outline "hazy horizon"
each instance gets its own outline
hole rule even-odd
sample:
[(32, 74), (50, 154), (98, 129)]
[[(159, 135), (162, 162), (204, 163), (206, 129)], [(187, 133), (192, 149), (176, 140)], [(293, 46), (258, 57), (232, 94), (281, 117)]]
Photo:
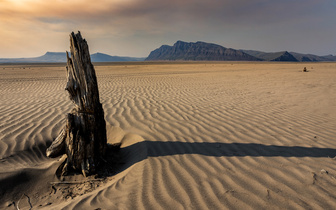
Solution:
[(111, 55), (137, 57), (147, 57), (151, 51), (165, 44), (172, 45), (178, 40), (189, 42), (201, 41), (218, 44), (228, 48), (264, 51), (268, 52), (285, 51), (321, 55), (336, 54), (335, 44), (336, 38), (336, 30), (334, 26), (336, 2), (331, 0), (286, 0), (282, 1), (268, 0), (259, 0), (255, 1), (241, 0), (237, 1), (231, 0), (211, 0), (207, 1), (195, 0), (178, 1), (138, 0), (89, 1), (85, 0), (53, 0), (49, 1), (35, 0), (0, 0), (0, 23), (2, 30), (0, 37), (0, 58), (11, 58), (38, 57), (48, 52), (65, 52), (69, 47), (69, 34), (79, 30), (88, 42), (91, 54), (99, 52)]

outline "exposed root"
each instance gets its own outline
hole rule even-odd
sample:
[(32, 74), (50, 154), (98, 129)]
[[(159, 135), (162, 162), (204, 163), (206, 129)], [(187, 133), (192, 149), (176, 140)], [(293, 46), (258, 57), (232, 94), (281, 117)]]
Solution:
[(30, 201), (30, 197), (28, 195), (24, 194), (20, 197), (20, 198), (16, 206), (16, 209), (19, 210), (20, 210), (19, 205), (20, 202), (23, 196), (26, 196), (28, 200), (27, 200), (30, 207), (29, 210), (31, 210), (33, 208), (31, 202)]
[(56, 157), (65, 153), (65, 143), (66, 135), (65, 128), (63, 128), (59, 135), (52, 143), (49, 148), (47, 148), (46, 152), (46, 156), (49, 157)]

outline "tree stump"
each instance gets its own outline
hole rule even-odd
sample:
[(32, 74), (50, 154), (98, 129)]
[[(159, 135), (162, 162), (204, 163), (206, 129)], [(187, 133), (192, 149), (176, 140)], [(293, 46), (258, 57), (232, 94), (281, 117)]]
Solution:
[(103, 158), (107, 147), (106, 126), (102, 105), (99, 100), (99, 95), (97, 81), (95, 71), (91, 61), (88, 46), (86, 40), (82, 38), (80, 31), (76, 34), (70, 33), (70, 57), (67, 51), (67, 82), (65, 90), (69, 93), (70, 98), (74, 104), (73, 110), (67, 114), (66, 123), (64, 127), (57, 138), (52, 142), (51, 146), (47, 149), (46, 154), (49, 157), (55, 157), (64, 154), (68, 155), (62, 170), (62, 175), (66, 174), (69, 170), (81, 171), (85, 175), (95, 172), (96, 167)]

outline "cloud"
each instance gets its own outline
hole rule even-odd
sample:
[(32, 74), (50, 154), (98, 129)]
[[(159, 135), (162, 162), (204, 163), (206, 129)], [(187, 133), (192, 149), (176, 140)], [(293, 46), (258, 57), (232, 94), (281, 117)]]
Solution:
[[(312, 8), (317, 5), (312, 0), (282, 1), (270, 1), (260, 0), (256, 1), (240, 0), (236, 1), (230, 0), (223, 1), (221, 0), (186, 0), (182, 1), (172, 0), (168, 1), (150, 0), (113, 0), (115, 1), (99, 0), (94, 1), (88, 0), (24, 0), (22, 1), (5, 1), (5, 5), (1, 9), (6, 18), (19, 19), (28, 19), (51, 23), (64, 22), (76, 22), (90, 24), (105, 24), (103, 23), (115, 24), (119, 26), (127, 24), (133, 27), (142, 27), (150, 25), (157, 27), (161, 27), (178, 24), (180, 22), (186, 22), (196, 24), (211, 21), (210, 24), (216, 23), (235, 24), (239, 23), (244, 24), (257, 24), (270, 23), (289, 19), (304, 14), (308, 7)], [(54, 19), (57, 22), (49, 22)]]
[[(67, 44), (54, 44), (53, 49), (44, 49), (53, 46), (45, 40), (46, 35), (55, 43), (64, 41), (71, 31), (81, 30), (87, 38), (95, 43), (92, 49), (97, 50), (101, 47), (108, 53), (115, 49), (116, 53), (120, 52), (130, 55), (143, 54), (154, 47), (181, 39), (188, 41), (195, 41), (200, 40), (224, 44), (228, 43), (233, 47), (237, 47), (238, 37), (241, 44), (253, 42), (263, 44), (260, 37), (267, 36), (263, 48), (271, 47), (284, 46), (283, 43), (275, 44), (279, 39), (286, 40), (290, 34), (297, 38), (302, 30), (309, 28), (315, 30), (327, 30), (332, 33), (336, 30), (330, 29), (332, 20), (336, 18), (333, 12), (336, 8), (334, 1), (330, 0), (257, 0), (253, 1), (247, 0), (173, 0), (167, 1), (161, 0), (49, 0), (1, 0), (0, 5), (0, 24), (5, 33), (0, 34), (0, 43), (1, 47), (6, 42), (16, 42), (22, 46), (30, 47), (32, 44), (41, 45), (40, 51), (58, 49), (62, 47), (67, 48)], [(306, 42), (313, 40), (316, 32), (306, 34)], [(131, 53), (122, 46), (130, 46), (131, 43), (135, 45)], [(23, 42), (22, 38), (29, 39), (30, 45)], [(326, 35), (327, 41), (333, 39)], [(56, 37), (65, 35), (65, 39)], [(0, 58), (4, 52), (0, 51)]]

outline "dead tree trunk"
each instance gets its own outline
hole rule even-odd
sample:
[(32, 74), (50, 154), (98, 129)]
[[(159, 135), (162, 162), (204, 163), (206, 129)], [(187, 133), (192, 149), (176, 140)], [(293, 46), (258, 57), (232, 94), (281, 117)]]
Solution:
[(88, 46), (86, 40), (82, 38), (79, 31), (76, 35), (72, 32), (70, 36), (70, 47), (71, 59), (67, 51), (67, 82), (65, 90), (67, 90), (71, 99), (74, 104), (73, 110), (67, 114), (66, 120), (66, 124), (60, 134), (53, 142), (51, 146), (47, 149), (46, 154), (49, 157), (54, 157), (65, 153), (68, 156), (61, 174), (63, 174), (72, 169), (81, 171), (84, 175), (95, 172), (96, 167), (104, 155), (107, 146), (106, 127), (102, 105), (99, 100), (99, 95), (97, 81), (95, 71), (91, 61)]

